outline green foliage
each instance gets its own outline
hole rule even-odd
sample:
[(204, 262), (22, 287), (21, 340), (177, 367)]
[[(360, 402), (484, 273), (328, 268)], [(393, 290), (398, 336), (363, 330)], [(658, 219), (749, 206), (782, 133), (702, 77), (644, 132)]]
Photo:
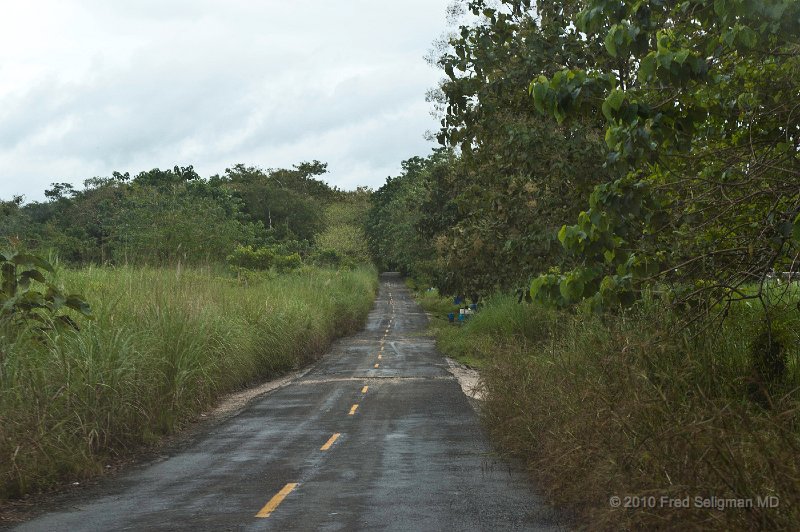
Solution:
[(372, 195), (372, 203), (366, 217), (365, 230), (370, 251), (375, 262), (381, 270), (395, 270), (414, 277), (427, 284), (442, 282), (442, 265), (434, 258), (436, 251), (434, 240), (438, 234), (452, 225), (456, 208), (441, 189), (440, 184), (449, 172), (453, 161), (453, 154), (445, 150), (437, 150), (427, 158), (415, 157), (402, 162), (403, 173), (399, 176), (388, 178), (385, 184)]
[(54, 273), (53, 265), (36, 255), (7, 251), (0, 253), (0, 327), (10, 326), (14, 328), (33, 327), (40, 331), (66, 326), (77, 329), (77, 324), (65, 311), (70, 309), (85, 317), (92, 318), (91, 306), (78, 294), (65, 294), (54, 284), (47, 279), (45, 275)]
[(0, 457), (0, 499), (33, 493), (53, 485), (97, 475), (111, 459), (132, 452), (160, 436), (179, 429), (213, 406), (226, 394), (308, 364), (324, 352), (332, 339), (359, 329), (373, 304), (378, 279), (373, 269), (364, 268), (343, 272), (305, 268), (296, 274), (256, 278), (245, 286), (228, 277), (193, 268), (156, 269), (123, 267), (59, 271), (60, 279), (92, 300), (95, 319), (73, 333), (54, 335), (52, 342), (38, 342), (29, 335), (0, 328)]
[(338, 255), (357, 263), (370, 263), (370, 256), (363, 228), (360, 226), (348, 224), (339, 224), (330, 226), (315, 237), (316, 246), (320, 249), (333, 251)]
[(346, 259), (335, 250), (331, 249), (319, 249), (311, 256), (311, 262), (317, 266), (322, 267), (337, 268), (346, 268), (352, 265), (347, 263)]
[(212, 177), (212, 181), (233, 192), (242, 202), (244, 211), (252, 220), (261, 222), (274, 238), (280, 240), (288, 239), (311, 240), (323, 227), (323, 218), (321, 214), (324, 205), (338, 198), (341, 193), (314, 177), (325, 173), (327, 165), (318, 161), (311, 163), (303, 163), (291, 169), (276, 169), (264, 170), (239, 164), (227, 169), (224, 175)]
[(48, 202), (24, 204), (20, 196), (0, 203), (0, 236), (21, 249), (53, 251), (67, 264), (145, 264), (149, 265), (222, 263), (237, 246), (270, 247), (276, 256), (271, 267), (288, 270), (296, 267), (298, 260), (311, 255), (318, 235), (325, 246), (343, 245), (339, 252), (347, 257), (348, 264), (368, 262), (361, 231), (371, 192), (364, 187), (347, 193), (331, 187), (315, 177), (326, 173), (326, 164), (316, 161), (297, 165), (291, 169), (263, 169), (237, 164), (223, 175), (204, 179), (190, 166), (163, 170), (157, 168), (132, 176), (115, 172), (109, 177), (94, 177), (85, 181), (83, 191), (67, 183), (55, 183), (46, 192)]
[(349, 265), (371, 263), (371, 258), (364, 227), (365, 222), (370, 203), (371, 192), (366, 189), (360, 189), (345, 196), (341, 201), (331, 204), (326, 208), (323, 216), (325, 228), (315, 236), (314, 241), (317, 249), (323, 252), (316, 257), (318, 264), (327, 263), (339, 263)]
[(526, 279), (560, 261), (555, 235), (559, 227), (577, 213), (593, 185), (608, 179), (603, 163), (602, 122), (595, 116), (567, 123), (542, 118), (527, 91), (532, 78), (551, 75), (570, 65), (605, 65), (600, 46), (587, 42), (568, 25), (569, 17), (579, 11), (583, 2), (540, 3), (534, 7), (530, 1), (506, 0), (499, 2), (474, 1), (466, 3), (474, 18), (460, 27), (436, 60), (447, 76), (433, 96), (444, 112), (438, 141), (461, 151), (460, 156), (452, 165), (452, 169), (433, 182), (432, 192), (455, 210), (437, 238), (437, 252), (444, 277), (442, 288), (453, 292), (517, 287)]
[[(543, 287), (561, 285), (559, 304), (570, 304), (589, 298), (591, 306), (602, 309), (632, 302), (643, 289), (655, 289), (672, 301), (698, 297), (713, 300), (761, 297), (761, 291), (748, 295), (744, 287), (753, 282), (763, 283), (772, 270), (788, 268), (797, 260), (800, 162), (800, 118), (792, 104), (798, 92), (800, 4), (793, 1), (759, 2), (743, 0), (701, 0), (672, 4), (613, 3), (602, 0), (590, 2), (575, 20), (577, 27), (588, 35), (588, 43), (601, 43), (612, 60), (592, 69), (572, 68), (534, 79), (529, 89), (537, 109), (561, 122), (595, 116), (599, 106), (606, 121), (607, 167), (617, 175), (611, 183), (600, 184), (590, 198), (590, 209), (578, 215), (578, 224), (561, 228), (560, 242), (577, 264), (573, 273), (534, 281), (544, 298)], [(698, 279), (710, 280), (700, 291), (684, 289)]]
[(266, 246), (257, 248), (250, 246), (238, 246), (227, 258), (227, 263), (235, 269), (242, 269), (254, 271), (262, 271), (274, 268), (279, 272), (283, 273), (295, 270), (302, 266), (302, 259), (298, 253), (283, 254), (275, 247)]
[[(498, 449), (525, 462), (543, 487), (548, 501), (575, 510), (576, 528), (644, 530), (667, 528), (737, 530), (792, 530), (800, 517), (800, 485), (796, 481), (800, 466), (798, 420), (800, 373), (800, 313), (796, 307), (798, 291), (781, 295), (780, 286), (772, 286), (770, 295), (788, 305), (781, 321), (774, 326), (783, 351), (768, 356), (763, 331), (765, 311), (752, 301), (739, 301), (729, 308), (729, 319), (712, 331), (702, 322), (676, 333), (673, 327), (683, 317), (653, 299), (615, 315), (578, 314), (539, 305), (521, 305), (508, 296), (491, 297), (479, 313), (460, 327), (436, 326), (437, 350), (481, 368), (484, 422)], [(759, 511), (690, 507), (676, 514), (675, 508), (621, 509), (608, 505), (609, 493), (674, 498), (710, 493), (720, 498), (753, 498), (769, 493), (780, 497), (780, 506)], [(780, 385), (763, 386), (762, 377), (780, 372)], [(761, 395), (767, 408), (750, 401), (753, 388)]]
[(149, 189), (133, 190), (127, 197), (125, 204), (110, 216), (109, 221), (113, 229), (111, 233), (115, 246), (111, 256), (119, 263), (148, 264), (174, 264), (178, 262), (193, 264), (218, 262), (238, 244), (248, 244), (256, 241), (260, 226), (238, 220), (227, 212), (225, 206), (219, 199), (201, 195), (190, 189), (179, 195), (165, 194), (152, 194)]

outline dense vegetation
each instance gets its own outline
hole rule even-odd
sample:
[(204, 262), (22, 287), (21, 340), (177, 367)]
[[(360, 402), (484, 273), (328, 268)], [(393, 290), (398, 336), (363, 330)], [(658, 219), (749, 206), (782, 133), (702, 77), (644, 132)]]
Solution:
[(366, 188), (344, 193), (317, 178), (327, 170), (317, 161), (285, 169), (263, 170), (238, 164), (221, 175), (203, 179), (190, 167), (88, 179), (81, 191), (66, 183), (54, 183), (43, 202), (24, 203), (19, 196), (0, 205), (0, 456), (0, 498), (17, 497), (68, 479), (75, 480), (103, 472), (104, 465), (181, 428), (226, 393), (306, 364), (322, 353), (332, 339), (359, 328), (369, 310), (378, 284), (362, 230), (370, 193)]
[(18, 496), (65, 479), (82, 479), (102, 472), (106, 464), (185, 425), (226, 393), (306, 364), (322, 354), (331, 340), (359, 328), (371, 306), (378, 282), (371, 268), (339, 271), (309, 268), (290, 274), (254, 277), (245, 282), (205, 269), (130, 267), (57, 269), (55, 281), (83, 294), (92, 305), (94, 321), (80, 320), (80, 330), (51, 331), (44, 337), (5, 323), (0, 325), (0, 457), (0, 497)]
[(112, 177), (87, 179), (81, 191), (66, 183), (55, 183), (45, 193), (48, 201), (23, 204), (23, 197), (0, 203), (0, 237), (18, 248), (43, 252), (54, 251), (62, 262), (75, 266), (88, 264), (141, 265), (204, 265), (220, 263), (238, 247), (271, 248), (282, 256), (298, 253), (306, 262), (363, 262), (367, 254), (365, 246), (353, 248), (352, 240), (361, 238), (359, 219), (367, 208), (369, 193), (366, 189), (347, 192), (333, 188), (317, 178), (326, 172), (326, 164), (316, 161), (297, 165), (291, 169), (262, 169), (238, 164), (221, 174), (202, 179), (191, 167), (144, 171), (135, 176), (114, 172)]
[[(454, 3), (466, 17), (434, 59), (447, 76), (431, 96), (442, 112), (441, 149), (426, 158), (409, 159), (400, 174), (374, 193), (368, 235), (374, 255), (414, 277), (417, 285), (450, 295), (481, 295), (487, 303), (479, 315), (462, 327), (436, 326), (440, 346), (445, 352), (484, 368), (489, 426), (503, 448), (526, 459), (553, 499), (574, 506), (578, 514), (608, 528), (619, 521), (635, 526), (791, 527), (797, 520), (800, 433), (797, 416), (800, 401), (798, 292), (784, 273), (797, 271), (800, 247), (800, 2), (734, 0), (667, 2), (476, 0)], [(652, 495), (663, 496), (780, 497), (780, 508), (740, 511), (611, 508), (609, 496)], [(423, 301), (440, 315), (454, 305), (429, 294)]]
[[(0, 318), (0, 376), (2, 380), (0, 452), (12, 457), (3, 473), (9, 494), (66, 474), (57, 464), (100, 464), (101, 457), (178, 425), (228, 388), (298, 363), (295, 346), (321, 346), (339, 326), (356, 323), (367, 305), (372, 276), (357, 266), (373, 260), (381, 269), (398, 269), (427, 289), (424, 303), (438, 314), (454, 306), (437, 294), (482, 296), (480, 313), (460, 328), (443, 321), (434, 327), (443, 351), (484, 369), (487, 423), (502, 448), (525, 459), (550, 496), (601, 527), (789, 528), (800, 520), (800, 348), (800, 294), (788, 274), (800, 270), (800, 8), (798, 0), (701, 0), (636, 2), (600, 0), (460, 0), (452, 4), (463, 23), (433, 54), (445, 78), (429, 95), (441, 112), (440, 147), (425, 157), (412, 157), (377, 191), (342, 192), (320, 181), (326, 166), (318, 161), (270, 171), (239, 165), (205, 180), (188, 167), (88, 179), (82, 191), (60, 182), (46, 192), (48, 201), (24, 204), (21, 197), (0, 203), (0, 234), (12, 249), (2, 259), (4, 319)], [(779, 507), (720, 511), (714, 508), (613, 508), (607, 501), (612, 496), (779, 498)], [(323, 287), (325, 312), (312, 335), (300, 317)], [(30, 251), (56, 256), (69, 266), (101, 266), (55, 274)], [(295, 295), (278, 300), (265, 317), (262, 301), (290, 291)], [(55, 434), (55, 441), (35, 446), (44, 432)], [(158, 326), (145, 332), (136, 328), (148, 320)], [(44, 382), (54, 372), (68, 381)], [(37, 316), (31, 327), (20, 311)], [(278, 347), (258, 343), (272, 337)]]

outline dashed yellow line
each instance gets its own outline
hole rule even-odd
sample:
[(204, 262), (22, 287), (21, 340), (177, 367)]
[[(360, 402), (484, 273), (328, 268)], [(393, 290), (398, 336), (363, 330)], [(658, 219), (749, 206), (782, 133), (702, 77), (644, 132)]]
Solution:
[(359, 406), (358, 404), (354, 404), (351, 408), (348, 415), (354, 415)]
[(339, 437), (341, 433), (334, 433), (329, 439), (320, 449), (322, 451), (327, 451)]
[(288, 483), (274, 496), (267, 503), (255, 516), (259, 518), (266, 518), (270, 516), (286, 497), (292, 491), (297, 487), (298, 483)]
[(377, 357), (380, 361), (382, 358), (382, 354), (378, 354), (378, 357)]
[(374, 366), (374, 368), (379, 368), (379, 364), (377, 362)]
[(369, 386), (368, 388), (368, 386), (364, 386), (361, 391), (362, 394), (366, 394), (368, 391)]

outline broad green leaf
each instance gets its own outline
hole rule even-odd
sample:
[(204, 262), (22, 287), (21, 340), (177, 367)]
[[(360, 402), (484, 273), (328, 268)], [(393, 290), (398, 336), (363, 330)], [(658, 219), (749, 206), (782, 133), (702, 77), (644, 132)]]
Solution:
[(688, 49), (683, 49), (677, 52), (676, 52), (674, 56), (674, 60), (677, 64), (682, 65), (688, 56), (689, 56), (690, 52)]
[(612, 109), (615, 111), (619, 110), (624, 100), (625, 96), (625, 92), (619, 89), (613, 89), (609, 95), (606, 99)]
[(563, 246), (567, 235), (567, 226), (563, 225), (561, 229), (559, 230), (558, 235), (558, 239)]
[(616, 34), (618, 27), (617, 25), (613, 25), (605, 37), (604, 43), (607, 50), (612, 57), (617, 57)]
[(606, 119), (609, 121), (613, 120), (613, 113), (611, 107), (606, 99), (601, 106), (601, 110)]
[(650, 52), (641, 62), (638, 72), (638, 76), (640, 81), (645, 81), (651, 78), (655, 73), (657, 67), (657, 63), (656, 56), (655, 52)]
[(45, 283), (47, 282), (43, 274), (37, 270), (28, 270), (19, 275), (21, 278), (32, 279), (37, 281), (41, 283)]
[(34, 266), (48, 272), (53, 273), (55, 269), (45, 260), (32, 254), (17, 254), (11, 259), (15, 264), (25, 266)]
[(66, 298), (66, 306), (81, 313), (83, 315), (87, 317), (91, 317), (92, 313), (90, 305), (79, 296), (75, 295), (71, 295)]

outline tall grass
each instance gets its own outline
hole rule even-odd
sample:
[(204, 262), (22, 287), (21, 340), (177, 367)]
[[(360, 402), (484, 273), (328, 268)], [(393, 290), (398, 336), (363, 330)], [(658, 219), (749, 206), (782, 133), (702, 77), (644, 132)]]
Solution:
[(374, 270), (336, 271), (308, 269), (297, 273), (249, 280), (246, 286), (234, 279), (199, 270), (130, 268), (90, 268), (60, 271), (58, 280), (71, 291), (82, 293), (92, 305), (96, 320), (82, 323), (80, 331), (54, 334), (45, 341), (24, 332), (0, 331), (0, 497), (14, 497), (68, 478), (81, 478), (98, 472), (110, 456), (118, 455), (175, 430), (216, 401), (222, 394), (302, 365), (320, 355), (332, 339), (359, 328), (371, 307), (378, 282)]
[[(768, 386), (766, 403), (752, 393), (760, 378), (754, 368), (753, 351), (764, 314), (755, 302), (735, 305), (721, 328), (674, 328), (679, 316), (653, 303), (621, 316), (576, 315), (524, 304), (499, 296), (463, 327), (439, 326), (436, 330), (438, 345), (446, 352), (482, 362), (487, 395), (483, 415), (494, 441), (507, 452), (523, 458), (551, 500), (572, 509), (579, 518), (578, 525), (593, 529), (667, 528), (704, 529), (795, 529), (800, 520), (800, 381), (800, 316), (794, 304), (782, 307), (778, 327), (786, 348), (786, 372), (781, 380)], [(719, 499), (751, 499), (755, 507), (746, 509), (696, 508), (695, 497), (709, 500), (713, 495)], [(608, 501), (614, 495), (644, 504), (649, 507), (613, 508)], [(758, 497), (778, 496), (778, 508), (757, 508)], [(684, 500), (689, 495), (690, 509), (671, 507), (660, 498)]]

